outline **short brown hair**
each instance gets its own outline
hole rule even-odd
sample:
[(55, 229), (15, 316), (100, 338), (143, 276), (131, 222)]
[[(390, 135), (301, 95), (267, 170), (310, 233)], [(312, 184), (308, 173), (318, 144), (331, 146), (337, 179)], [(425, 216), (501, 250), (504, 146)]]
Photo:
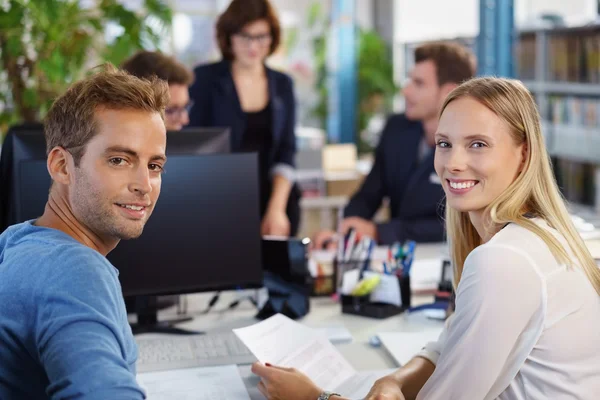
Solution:
[(140, 51), (122, 63), (121, 68), (127, 72), (139, 78), (147, 79), (154, 76), (166, 81), (170, 84), (178, 84), (187, 86), (191, 85), (194, 79), (192, 71), (174, 58), (159, 52), (145, 51)]
[(73, 155), (75, 165), (78, 166), (87, 144), (97, 134), (97, 122), (95, 118), (95, 112), (102, 108), (114, 110), (131, 109), (159, 113), (164, 120), (164, 110), (170, 99), (167, 83), (156, 78), (148, 80), (138, 78), (109, 64), (105, 64), (100, 71), (74, 84), (61, 96), (55, 100), (45, 119), (44, 124), (47, 152), (58, 146), (65, 148)]
[(281, 30), (279, 21), (273, 8), (268, 0), (233, 0), (227, 9), (218, 19), (216, 26), (216, 31), (217, 41), (223, 58), (230, 60), (234, 58), (231, 47), (231, 36), (240, 32), (243, 27), (249, 23), (259, 20), (266, 20), (270, 26), (272, 39), (269, 54), (270, 55), (276, 50), (280, 42)]
[(438, 84), (440, 86), (446, 83), (454, 83), (459, 84), (474, 77), (476, 73), (476, 63), (474, 55), (466, 48), (457, 43), (449, 42), (436, 42), (424, 44), (418, 47), (415, 51), (415, 62), (418, 63), (430, 60), (435, 64)]

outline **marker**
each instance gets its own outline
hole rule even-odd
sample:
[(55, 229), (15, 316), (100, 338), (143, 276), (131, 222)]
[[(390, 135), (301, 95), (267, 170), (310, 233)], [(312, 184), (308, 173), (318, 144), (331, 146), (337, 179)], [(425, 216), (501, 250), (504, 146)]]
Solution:
[(408, 250), (406, 256), (406, 257), (403, 262), (404, 272), (405, 275), (408, 276), (410, 275), (410, 271), (414, 257), (414, 252), (416, 243), (414, 241), (410, 241), (408, 244)]

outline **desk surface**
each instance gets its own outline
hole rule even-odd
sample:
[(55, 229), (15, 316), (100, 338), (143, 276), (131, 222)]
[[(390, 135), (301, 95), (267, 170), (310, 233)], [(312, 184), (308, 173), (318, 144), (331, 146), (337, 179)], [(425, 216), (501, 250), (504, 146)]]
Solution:
[[(343, 326), (351, 332), (354, 340), (350, 343), (336, 344), (336, 347), (356, 370), (367, 370), (393, 368), (397, 366), (384, 348), (375, 348), (368, 344), (369, 338), (379, 332), (387, 331), (404, 332), (413, 332), (441, 326), (442, 322), (428, 319), (422, 315), (400, 315), (380, 320), (341, 313), (341, 306), (328, 297), (311, 298), (311, 310), (309, 314), (299, 321), (310, 327), (326, 327)], [(223, 292), (212, 312), (201, 315), (213, 294), (200, 294), (188, 295), (188, 314), (194, 317), (192, 321), (179, 324), (181, 328), (197, 330), (208, 332), (221, 332), (254, 324), (259, 321), (253, 318), (257, 311), (250, 302), (241, 302), (237, 309), (224, 311), (228, 304), (236, 298), (236, 293), (230, 292)], [(265, 400), (257, 389), (258, 379), (250, 371), (250, 366), (239, 366), (240, 373), (252, 400)], [(167, 319), (176, 317), (176, 310), (172, 308), (160, 313), (158, 319)], [(414, 300), (417, 304), (432, 301), (431, 296), (413, 296)], [(141, 334), (139, 337), (159, 337), (163, 334)]]
[[(383, 348), (375, 348), (369, 345), (368, 341), (371, 336), (383, 331), (412, 332), (441, 326), (442, 322), (428, 319), (421, 315), (400, 315), (380, 320), (341, 313), (341, 306), (328, 297), (311, 298), (311, 309), (308, 315), (298, 321), (310, 327), (326, 327), (343, 326), (349, 330), (353, 336), (353, 341), (349, 343), (337, 344), (337, 348), (356, 370), (367, 370), (393, 368), (396, 366), (393, 360)], [(259, 321), (253, 317), (258, 312), (250, 302), (242, 302), (235, 310), (224, 310), (240, 294), (235, 292), (224, 292), (210, 313), (203, 313), (213, 293), (188, 295), (188, 315), (195, 317), (192, 321), (179, 324), (180, 328), (211, 332), (221, 332), (254, 324)], [(256, 388), (258, 380), (250, 371), (250, 366), (240, 366), (240, 372), (252, 399), (265, 399)], [(422, 259), (439, 257), (444, 247), (438, 244), (417, 246), (415, 259)], [(162, 311), (159, 315), (159, 319), (167, 319), (176, 317), (175, 307)], [(432, 296), (413, 296), (413, 305), (423, 304), (432, 301)], [(138, 337), (158, 337), (162, 334), (143, 334)]]

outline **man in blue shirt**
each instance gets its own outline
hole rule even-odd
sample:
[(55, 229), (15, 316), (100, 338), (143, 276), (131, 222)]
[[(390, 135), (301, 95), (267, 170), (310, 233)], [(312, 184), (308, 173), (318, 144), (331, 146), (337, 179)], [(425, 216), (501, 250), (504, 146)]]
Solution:
[(158, 80), (144, 81), (110, 67), (105, 69), (74, 85), (52, 105), (45, 122), (45, 133), (48, 153), (47, 167), (53, 181), (45, 211), (39, 219), (8, 227), (0, 236), (0, 396), (2, 400), (22, 399), (142, 399), (146, 396), (136, 383), (135, 372), (137, 349), (126, 315), (117, 271), (104, 257), (122, 240), (139, 237), (157, 201), (161, 185), (161, 173), (165, 163), (166, 135), (163, 111), (169, 99), (167, 84)]

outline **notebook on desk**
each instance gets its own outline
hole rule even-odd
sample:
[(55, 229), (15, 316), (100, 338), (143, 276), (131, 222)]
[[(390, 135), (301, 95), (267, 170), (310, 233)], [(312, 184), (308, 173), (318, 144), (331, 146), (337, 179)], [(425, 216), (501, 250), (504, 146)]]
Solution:
[(388, 352), (398, 366), (402, 366), (412, 359), (415, 355), (423, 349), (427, 343), (438, 340), (442, 327), (437, 328), (428, 328), (427, 330), (412, 332), (383, 332), (377, 334), (382, 347)]

